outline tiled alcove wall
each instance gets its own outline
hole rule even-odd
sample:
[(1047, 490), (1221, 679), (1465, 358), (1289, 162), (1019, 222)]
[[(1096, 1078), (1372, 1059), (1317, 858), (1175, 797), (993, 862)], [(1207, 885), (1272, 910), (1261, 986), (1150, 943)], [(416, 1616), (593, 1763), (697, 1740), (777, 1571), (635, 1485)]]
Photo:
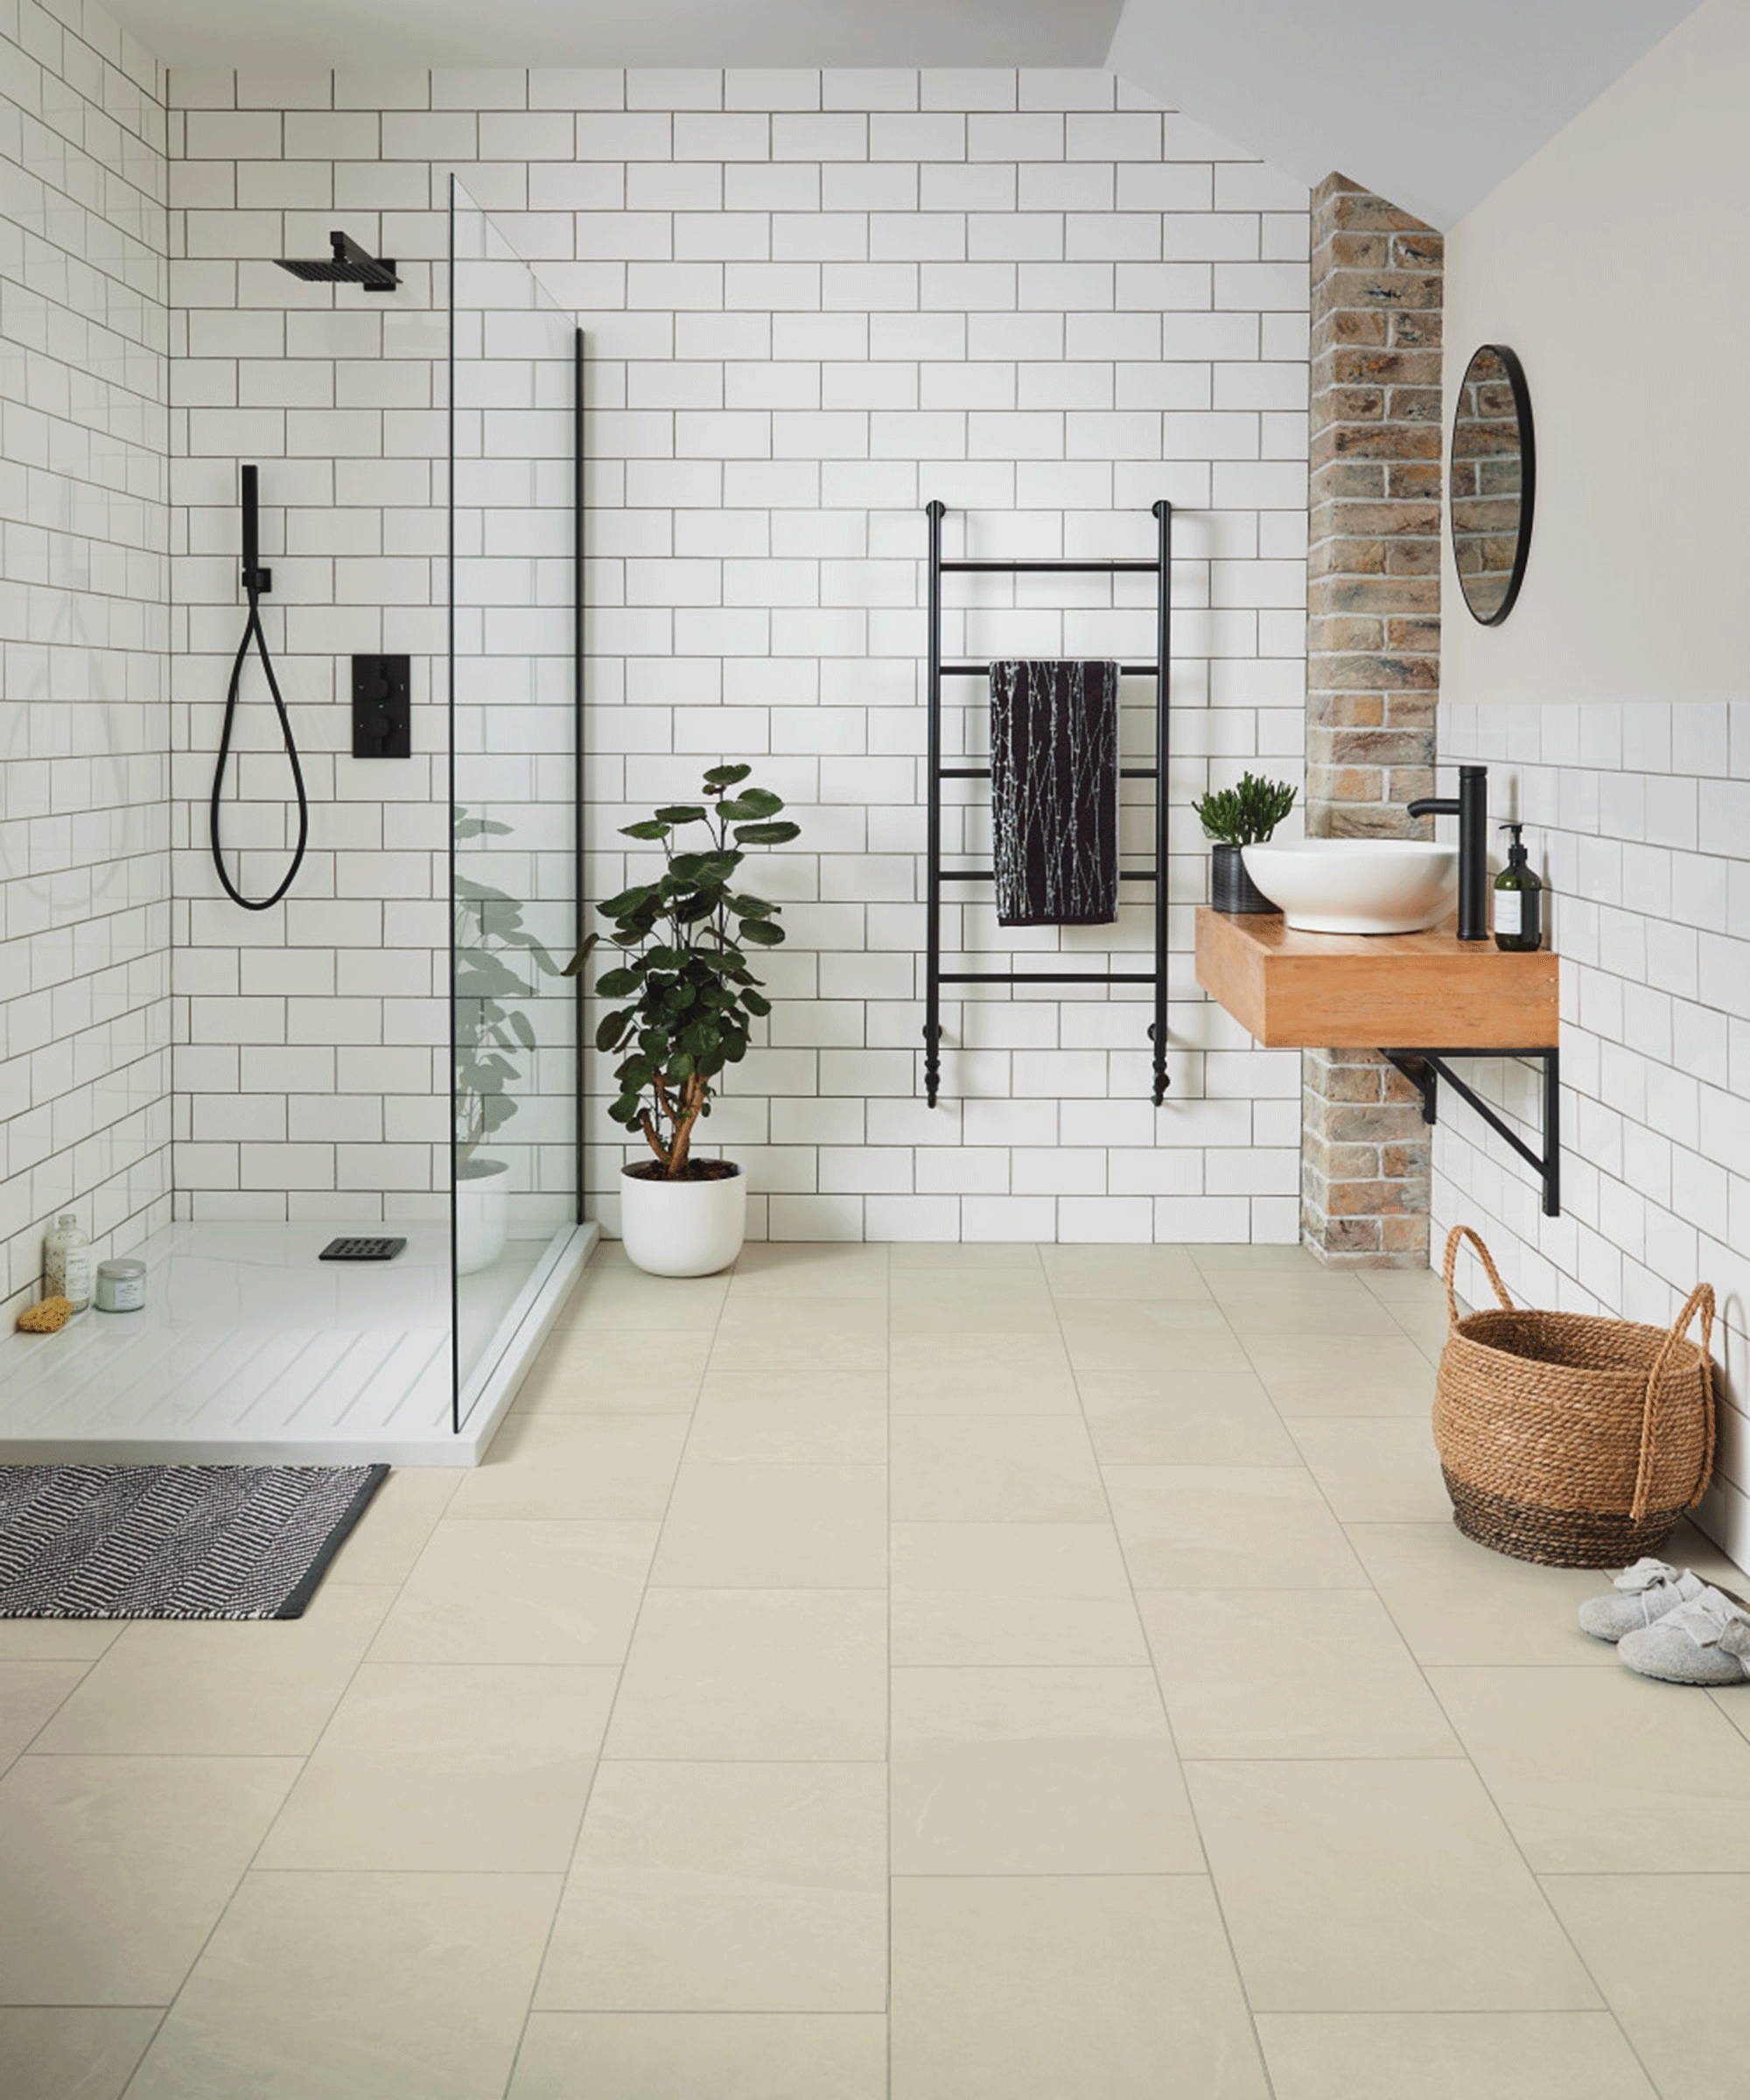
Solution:
[[(172, 80), (178, 840), (197, 843), (214, 709), (236, 620), (231, 505), (238, 459), (263, 464), (284, 664), (317, 787), (317, 858), (276, 943), (213, 897), (198, 843), (178, 858), (189, 1040), (177, 1067), (188, 1119), (178, 1146), (178, 1183), (197, 1214), (408, 1214), (440, 1183), (438, 1012), (429, 702), (394, 780), (339, 755), (346, 742), (340, 651), (430, 652), (440, 600), (433, 463), (441, 457), (430, 276), (450, 170), (492, 211), (590, 339), (592, 893), (623, 881), (614, 827), (690, 787), (699, 765), (732, 755), (790, 800), (806, 830), (754, 882), (785, 900), (792, 941), (766, 972), (780, 1004), (709, 1131), (751, 1167), (754, 1231), (776, 1236), (1294, 1240), (1299, 1069), (1293, 1054), (1256, 1051), (1195, 992), (1190, 914), (1205, 892), (1207, 852), (1186, 805), (1210, 779), (1264, 766), (1297, 774), (1303, 740), (1307, 358), (1306, 191), (1102, 73), (177, 74)], [(923, 740), (922, 504), (933, 495), (975, 552), (1148, 552), (1151, 504), (1180, 505), (1172, 921), (1174, 1091), (1158, 1116), (1148, 1104), (1145, 1010), (1110, 996), (971, 1003), (950, 1014), (950, 1100), (932, 1114), (918, 1101)], [(1054, 593), (1035, 592), (950, 639), (975, 653), (1150, 650), (1152, 624), (1139, 595), (1116, 615), (1061, 618)], [(321, 251), (331, 223), (403, 262), (409, 288), (392, 300), (300, 289), (272, 256)], [(615, 1159), (597, 1146), (592, 1206), (611, 1229)], [(1131, 955), (1147, 939), (1147, 913), (1128, 911), (1114, 945)], [(271, 803), (283, 790), (272, 760), (249, 769), (249, 792)]]
[(44, 1228), (61, 1208), (74, 1206), (102, 1254), (130, 1248), (170, 1215), (169, 870), (164, 687), (166, 632), (164, 122), (160, 68), (96, 7), (10, 0), (0, 10), (0, 1323), (38, 1294)]
[[(1563, 1216), (1544, 1219), (1535, 1178), (1462, 1104), (1443, 1111), (1434, 1145), (1435, 1258), (1452, 1222), (1474, 1224), (1488, 1242), (1510, 1290), (1522, 1301), (1668, 1326), (1698, 1279), (1714, 1284), (1724, 1315), (1714, 1353), (1726, 1368), (1729, 1393), (1721, 1418), (1720, 1475), (1703, 1514), (1708, 1529), (1740, 1560), (1750, 1544), (1750, 703), (1700, 702), (1664, 704), (1441, 706), (1440, 761), (1487, 763), (1494, 815), (1522, 818), (1534, 863), (1550, 886), (1550, 936), (1562, 955)], [(1505, 1062), (1474, 1066), (1484, 1097), (1509, 1110), (1535, 1145), (1539, 1112), (1535, 1068)], [(1486, 1280), (1466, 1256), (1460, 1286), (1473, 1304), (1491, 1302)]]

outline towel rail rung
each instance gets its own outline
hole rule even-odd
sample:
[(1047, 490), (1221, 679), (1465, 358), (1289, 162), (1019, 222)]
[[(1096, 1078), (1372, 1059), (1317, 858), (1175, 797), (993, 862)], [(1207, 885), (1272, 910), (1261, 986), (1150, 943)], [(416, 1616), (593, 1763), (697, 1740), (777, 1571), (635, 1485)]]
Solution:
[(1158, 574), (1158, 563), (1146, 560), (1044, 559), (1012, 561), (990, 559), (943, 560), (940, 565), (942, 573), (985, 572), (1016, 574), (1052, 572), (1061, 573), (1114, 574), (1127, 573)]

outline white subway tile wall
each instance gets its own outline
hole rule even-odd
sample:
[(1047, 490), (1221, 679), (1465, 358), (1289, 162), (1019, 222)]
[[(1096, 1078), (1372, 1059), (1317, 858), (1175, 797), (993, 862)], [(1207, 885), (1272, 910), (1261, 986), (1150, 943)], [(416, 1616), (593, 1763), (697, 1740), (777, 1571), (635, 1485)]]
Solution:
[[(174, 450), (178, 943), (187, 1019), (178, 1198), (197, 1214), (402, 1214), (430, 1191), (388, 1130), (390, 1101), (441, 1093), (438, 685), (442, 400), (433, 289), (452, 169), (589, 333), (590, 893), (607, 896), (632, 866), (615, 830), (722, 759), (746, 759), (792, 803), (805, 836), (748, 875), (785, 904), (791, 940), (766, 973), (778, 1001), (769, 1038), (732, 1076), (709, 1130), (753, 1175), (752, 1231), (778, 1238), (1295, 1238), (1294, 1056), (1256, 1051), (1194, 984), (1190, 919), (1208, 879), (1191, 798), (1250, 766), (1298, 777), (1303, 746), (1307, 320), (1306, 191), (1100, 72), (474, 73), (282, 80), (178, 72), (172, 77)], [(1172, 805), (1172, 1095), (1158, 1116), (1148, 1106), (1147, 1005), (1118, 991), (953, 1003), (942, 1108), (920, 1107), (924, 502), (949, 504), (948, 547), (986, 555), (1149, 554), (1158, 496), (1179, 505)], [(226, 655), (235, 637), (234, 474), (261, 462), (278, 641), (317, 804), (314, 854), (284, 921), (262, 927), (217, 906), (198, 841)], [(1152, 654), (1146, 578), (1073, 591), (1036, 578), (962, 592), (948, 624), (951, 652)], [(346, 758), (342, 651), (410, 649), (419, 696), (412, 764), (371, 767)], [(949, 913), (948, 945), (993, 969), (1060, 949), (1099, 968), (1146, 948), (1150, 909), (1129, 904), (1115, 933), (999, 934), (981, 906)], [(336, 224), (401, 263), (407, 287), (386, 300), (298, 285), (270, 258), (321, 248)], [(256, 878), (282, 865), (284, 775), (257, 710), (245, 791), (261, 801)], [(593, 1070), (592, 1211), (614, 1229), (619, 1145)], [(1126, 757), (1149, 757), (1149, 689), (1126, 690)], [(308, 1123), (310, 1097), (339, 1096), (356, 1138)], [(950, 836), (976, 854), (988, 830), (970, 798)], [(1148, 790), (1136, 782), (1126, 843), (1145, 846)]]
[[(1543, 1218), (1536, 1179), (1488, 1129), (1460, 1105), (1437, 1128), (1432, 1199), (1437, 1247), (1453, 1222), (1474, 1224), (1488, 1240), (1510, 1289), (1523, 1301), (1668, 1326), (1698, 1280), (1714, 1284), (1723, 1312), (1714, 1349), (1727, 1375), (1717, 1482), (1701, 1515), (1708, 1530), (1738, 1558), (1750, 1544), (1750, 703), (1693, 702), (1605, 705), (1441, 705), (1440, 760), (1487, 763), (1493, 817), (1523, 820), (1533, 864), (1546, 881), (1549, 935), (1562, 956), (1563, 1216)], [(1504, 1060), (1476, 1066), (1479, 1090), (1536, 1144), (1539, 1109), (1535, 1067)], [(1476, 1304), (1489, 1295), (1479, 1270), (1466, 1263), (1460, 1286)]]
[(170, 1216), (170, 886), (165, 718), (169, 524), (166, 482), (165, 116), (161, 70), (136, 42), (95, 7), (10, 0), (0, 11), (0, 1321), (39, 1295), (44, 1230), (60, 1209), (76, 1208), (100, 1255), (129, 1249)]

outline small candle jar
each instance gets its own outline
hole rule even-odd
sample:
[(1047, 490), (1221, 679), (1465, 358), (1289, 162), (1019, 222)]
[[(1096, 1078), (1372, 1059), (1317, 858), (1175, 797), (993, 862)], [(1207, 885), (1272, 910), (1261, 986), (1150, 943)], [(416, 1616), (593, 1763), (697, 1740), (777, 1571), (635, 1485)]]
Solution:
[(137, 1259), (120, 1258), (103, 1261), (97, 1265), (95, 1283), (95, 1306), (101, 1312), (124, 1312), (143, 1309), (145, 1300), (145, 1264)]

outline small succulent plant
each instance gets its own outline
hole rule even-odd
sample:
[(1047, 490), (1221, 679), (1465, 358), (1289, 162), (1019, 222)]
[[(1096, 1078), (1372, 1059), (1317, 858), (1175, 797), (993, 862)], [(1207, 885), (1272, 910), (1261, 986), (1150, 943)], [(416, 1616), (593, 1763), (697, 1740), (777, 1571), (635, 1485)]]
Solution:
[(1246, 772), (1237, 787), (1209, 792), (1192, 805), (1207, 836), (1216, 844), (1238, 847), (1270, 840), (1278, 824), (1288, 816), (1297, 799), (1297, 789), (1287, 783), (1266, 780)]

